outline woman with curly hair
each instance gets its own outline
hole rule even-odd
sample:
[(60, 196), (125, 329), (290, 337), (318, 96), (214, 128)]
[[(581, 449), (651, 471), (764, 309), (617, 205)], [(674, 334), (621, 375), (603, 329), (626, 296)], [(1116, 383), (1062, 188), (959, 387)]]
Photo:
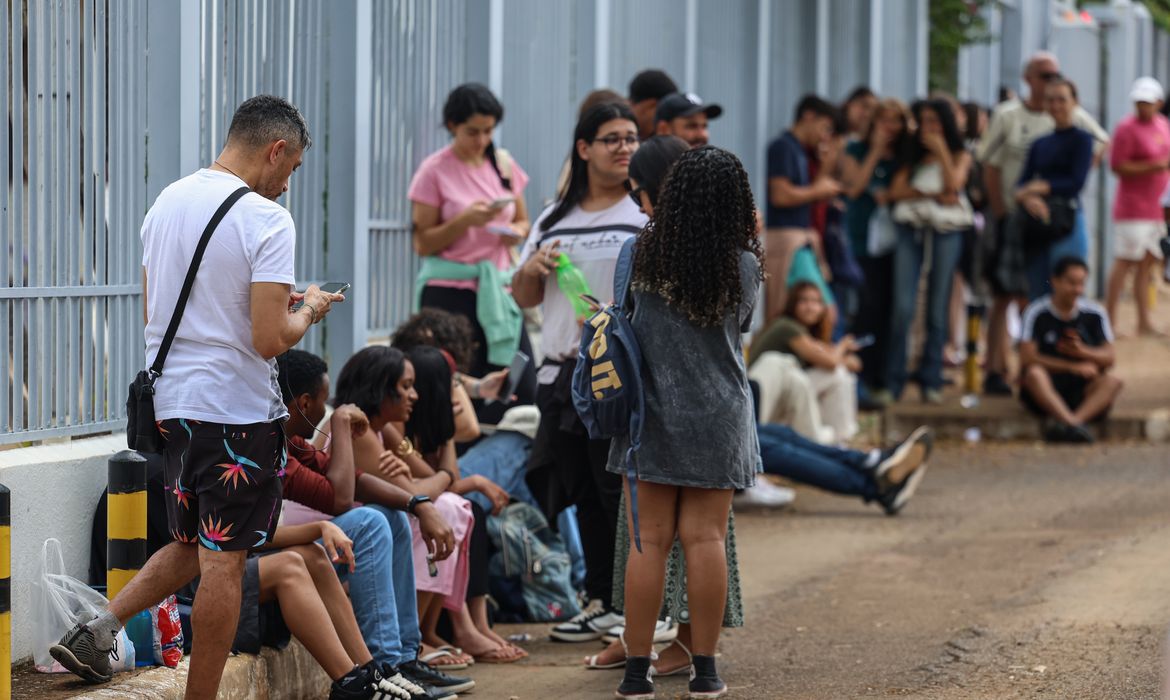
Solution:
[[(763, 275), (763, 255), (757, 232), (754, 201), (747, 175), (736, 156), (708, 145), (682, 154), (667, 177), (650, 221), (638, 238), (631, 283), (632, 325), (641, 348), (644, 409), (641, 447), (628, 458), (637, 478), (637, 497), (626, 496), (639, 513), (641, 550), (631, 549), (625, 579), (626, 625), (623, 637), (629, 654), (619, 698), (654, 698), (650, 671), (653, 635), (662, 602), (666, 559), (677, 535), (685, 555), (693, 657), (690, 687), (691, 698), (723, 697), (728, 689), (717, 673), (714, 659), (727, 596), (728, 570), (725, 540), (732, 494), (754, 484), (759, 451), (741, 336), (748, 328)], [(607, 469), (616, 474), (626, 474), (628, 438), (614, 439)]]

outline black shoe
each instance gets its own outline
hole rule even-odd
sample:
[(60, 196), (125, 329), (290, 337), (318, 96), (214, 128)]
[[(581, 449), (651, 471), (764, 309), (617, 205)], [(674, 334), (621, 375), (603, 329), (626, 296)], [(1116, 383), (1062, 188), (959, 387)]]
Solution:
[(998, 373), (988, 373), (985, 378), (983, 384), (983, 394), (990, 396), (1013, 396), (1013, 391), (1011, 385), (1007, 382), (1002, 374)]
[(375, 663), (370, 663), (363, 667), (356, 668), (331, 685), (329, 700), (425, 700), (425, 694), (414, 694), (387, 681)]
[(105, 640), (99, 639), (98, 634), (84, 623), (79, 623), (63, 636), (61, 640), (49, 650), (52, 657), (66, 669), (90, 683), (105, 683), (112, 679), (113, 672), (110, 657), (118, 658), (116, 635)]
[(650, 656), (629, 656), (626, 663), (624, 680), (615, 693), (615, 697), (627, 700), (654, 700), (655, 696), (654, 685), (652, 679), (652, 661)]
[(933, 442), (932, 434), (927, 426), (920, 426), (901, 442), (890, 449), (882, 452), (881, 459), (874, 470), (874, 478), (878, 485), (879, 492), (883, 493), (898, 486), (904, 482), (925, 463), (931, 453)]
[(1092, 436), (1086, 431), (1078, 426), (1073, 426), (1059, 421), (1055, 419), (1051, 419), (1047, 424), (1044, 431), (1044, 440), (1051, 443), (1069, 443), (1092, 442)]
[(693, 699), (713, 699), (725, 696), (728, 691), (726, 684), (720, 679), (716, 667), (714, 656), (694, 655), (692, 660), (693, 664), (692, 677), (689, 684), (689, 697)]
[(451, 675), (438, 670), (416, 659), (402, 663), (398, 667), (398, 672), (415, 684), (434, 691), (430, 697), (437, 699), (450, 697), (454, 694), (473, 690), (477, 683), (470, 678)]
[(896, 516), (913, 496), (926, 472), (926, 464), (922, 463), (901, 483), (893, 486), (878, 495), (878, 500), (887, 516)]
[(1090, 431), (1083, 425), (1070, 426), (1069, 434), (1070, 442), (1085, 444), (1095, 443), (1095, 439)]

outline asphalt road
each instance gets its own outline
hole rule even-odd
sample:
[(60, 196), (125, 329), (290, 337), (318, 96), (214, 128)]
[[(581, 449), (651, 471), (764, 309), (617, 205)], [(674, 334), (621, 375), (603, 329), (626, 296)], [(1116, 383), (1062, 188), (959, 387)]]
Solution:
[[(795, 505), (783, 513), (737, 512), (737, 531), (747, 610), (747, 627), (726, 634), (721, 644), (721, 670), (735, 698), (919, 698), (935, 700), (1022, 698), (1090, 698), (1097, 700), (1159, 698), (1166, 636), (1170, 621), (1170, 456), (1165, 446), (1113, 444), (1086, 448), (980, 444), (942, 446), (936, 453), (918, 496), (900, 517), (887, 518), (873, 505), (801, 488)], [(546, 627), (515, 627), (535, 634), (530, 660), (512, 666), (474, 666), (469, 672), (480, 682), (474, 698), (608, 698), (620, 680), (619, 671), (584, 671), (579, 659), (600, 650), (600, 643), (567, 645), (548, 642)], [(659, 680), (659, 698), (685, 697), (685, 677)]]

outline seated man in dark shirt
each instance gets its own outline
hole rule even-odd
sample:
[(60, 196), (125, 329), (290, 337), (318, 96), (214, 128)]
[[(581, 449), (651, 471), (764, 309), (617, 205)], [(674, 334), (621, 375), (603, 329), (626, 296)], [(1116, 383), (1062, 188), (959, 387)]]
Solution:
[(1047, 418), (1045, 439), (1055, 442), (1093, 442), (1093, 437), (1085, 427), (1086, 423), (1104, 415), (1114, 403), (1123, 386), (1121, 379), (1107, 373), (1115, 360), (1112, 329), (1106, 313), (1098, 303), (1082, 297), (1088, 272), (1087, 264), (1079, 258), (1065, 257), (1056, 262), (1051, 279), (1052, 293), (1033, 302), (1024, 312), (1020, 348), (1022, 375), (1021, 400), (1034, 412)]

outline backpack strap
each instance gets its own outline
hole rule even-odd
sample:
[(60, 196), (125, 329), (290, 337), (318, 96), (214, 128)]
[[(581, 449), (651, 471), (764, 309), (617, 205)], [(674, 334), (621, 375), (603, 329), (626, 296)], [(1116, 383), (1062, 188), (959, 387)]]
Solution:
[(614, 277), (614, 305), (624, 310), (628, 308), (626, 304), (633, 273), (636, 236), (630, 236), (623, 244), (616, 263)]
[(209, 241), (215, 230), (232, 206), (243, 196), (253, 190), (245, 186), (234, 191), (218, 208), (207, 225), (197, 245), (171, 319), (155, 359), (150, 368), (151, 377), (156, 377), (162, 375), (162, 368), (176, 334), (196, 277), (197, 272)]

